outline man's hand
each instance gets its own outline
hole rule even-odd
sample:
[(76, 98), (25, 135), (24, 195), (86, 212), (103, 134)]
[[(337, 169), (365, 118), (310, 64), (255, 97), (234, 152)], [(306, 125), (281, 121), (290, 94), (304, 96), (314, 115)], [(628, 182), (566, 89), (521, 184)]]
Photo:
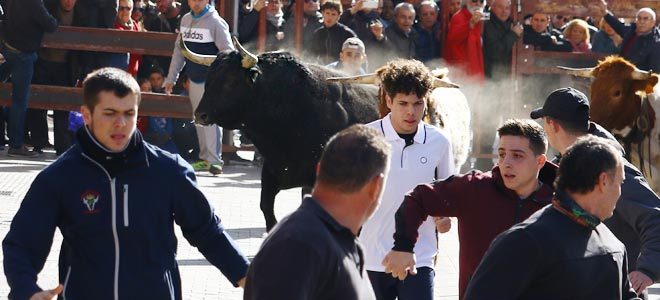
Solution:
[(256, 0), (253, 5), (253, 9), (258, 12), (260, 12), (262, 8), (263, 8), (269, 3), (265, 0)]
[(412, 276), (417, 274), (415, 264), (416, 261), (414, 253), (404, 252), (391, 250), (385, 257), (382, 263), (385, 267), (385, 273), (391, 273), (392, 277), (404, 280), (407, 276), (409, 272)]
[(63, 287), (60, 283), (55, 289), (42, 291), (35, 294), (31, 296), (29, 300), (49, 300), (57, 298), (57, 295), (61, 294), (63, 290)]
[(382, 23), (378, 20), (374, 20), (369, 26), (372, 33), (376, 39), (380, 41), (381, 40), (384, 38), (383, 31), (384, 27)]
[(524, 30), (522, 25), (518, 23), (519, 24), (512, 24), (511, 27), (511, 31), (512, 31), (519, 37), (521, 37), (523, 33), (523, 29)]
[(169, 95), (172, 93), (174, 84), (175, 83), (167, 82), (165, 83), (164, 83), (163, 87), (166, 94)]
[(240, 279), (237, 283), (238, 286), (242, 288), (244, 288), (245, 287), (246, 277), (244, 277)]
[(469, 27), (470, 29), (474, 28), (474, 26), (480, 22), (483, 16), (483, 13), (479, 11), (476, 11), (472, 13), (472, 16), (469, 22)]
[(451, 228), (451, 221), (449, 217), (434, 217), (434, 222), (436, 226), (436, 230), (440, 233), (444, 233), (448, 232)]
[(363, 9), (364, 0), (357, 0), (353, 6), (353, 7), (350, 8), (350, 12), (353, 16), (354, 15), (358, 12)]
[(648, 276), (643, 273), (639, 271), (634, 271), (629, 273), (629, 277), (631, 284), (632, 288), (634, 289), (637, 294), (641, 294), (647, 287), (653, 284), (653, 282)]

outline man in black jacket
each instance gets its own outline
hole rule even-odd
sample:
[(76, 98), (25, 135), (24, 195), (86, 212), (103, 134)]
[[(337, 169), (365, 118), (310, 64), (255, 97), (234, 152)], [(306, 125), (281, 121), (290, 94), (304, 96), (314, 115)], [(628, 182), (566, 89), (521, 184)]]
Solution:
[[(644, 293), (647, 287), (660, 279), (660, 198), (651, 190), (641, 172), (623, 157), (625, 179), (623, 183), (621, 196), (613, 216), (605, 221), (606, 225), (625, 246), (628, 253), (628, 264), (631, 271), (629, 275), (632, 286), (639, 294)], [(614, 137), (603, 128), (595, 123), (589, 121), (589, 105), (586, 95), (572, 88), (561, 88), (549, 95), (543, 107), (533, 111), (529, 117), (534, 118), (543, 118), (544, 128), (548, 136), (548, 140), (551, 146), (563, 155), (568, 147), (581, 137), (588, 135), (594, 135), (616, 141)], [(565, 163), (562, 158), (561, 164)]]
[(8, 152), (8, 156), (30, 157), (38, 154), (29, 150), (23, 144), (24, 125), (30, 87), (34, 71), (34, 64), (37, 58), (37, 51), (40, 47), (44, 32), (53, 32), (57, 27), (57, 21), (46, 9), (42, 0), (6, 0), (1, 3), (5, 13), (3, 23), (4, 40), (0, 46), (0, 53), (6, 58), (6, 63), (2, 65), (0, 78), (7, 78), (6, 74), (11, 74), (12, 85), (12, 105), (10, 109), (9, 131), (10, 139), (10, 148)]
[(511, 0), (494, 0), (491, 6), (491, 18), (484, 22), (483, 43), (483, 48), (485, 75), (488, 79), (506, 80), (510, 80), (511, 71), (512, 49), (518, 39), (522, 36), (523, 30), (522, 26), (518, 24), (514, 24), (510, 16), (511, 12)]
[(656, 25), (656, 14), (652, 9), (647, 7), (639, 10), (636, 15), (636, 19), (635, 23), (626, 25), (618, 20), (612, 13), (607, 10), (607, 3), (602, 0), (598, 3), (605, 20), (623, 39), (620, 55), (634, 64), (641, 70), (651, 71), (652, 70), (656, 72), (660, 69), (660, 30)]
[(339, 19), (342, 13), (342, 7), (339, 2), (327, 1), (321, 7), (321, 12), (323, 16), (323, 25), (314, 31), (311, 40), (311, 45), (310, 53), (322, 64), (328, 64), (338, 60), (344, 41), (349, 38), (356, 37), (356, 34), (349, 28), (343, 24), (339, 23)]
[(563, 157), (555, 183), (556, 193), (552, 204), (539, 211), (523, 222), (504, 232), (495, 239), (481, 262), (468, 286), (465, 299), (596, 299), (601, 300), (638, 299), (626, 276), (627, 270), (625, 247), (602, 222), (612, 216), (616, 204), (621, 193), (621, 185), (624, 179), (624, 162), (617, 149), (615, 142), (589, 135), (580, 139), (568, 149)]

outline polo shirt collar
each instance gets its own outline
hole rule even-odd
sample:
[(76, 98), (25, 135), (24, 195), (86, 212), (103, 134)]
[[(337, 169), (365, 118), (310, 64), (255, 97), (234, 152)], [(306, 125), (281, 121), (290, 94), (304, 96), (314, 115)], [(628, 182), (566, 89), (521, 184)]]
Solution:
[(346, 233), (353, 237), (354, 235), (349, 228), (346, 227), (337, 222), (332, 216), (325, 211), (315, 199), (309, 196), (302, 201), (301, 208), (309, 210), (318, 216), (326, 225), (330, 229), (338, 233)]
[[(388, 113), (381, 121), (381, 129), (387, 141), (391, 141), (400, 140), (401, 138), (395, 130), (391, 122), (391, 113)], [(418, 124), (416, 133), (413, 139), (415, 143), (424, 144), (426, 140), (426, 129), (422, 121)]]

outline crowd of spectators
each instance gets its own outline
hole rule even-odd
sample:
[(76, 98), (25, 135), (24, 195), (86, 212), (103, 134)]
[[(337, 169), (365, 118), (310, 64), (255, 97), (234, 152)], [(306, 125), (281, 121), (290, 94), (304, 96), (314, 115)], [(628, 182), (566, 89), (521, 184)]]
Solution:
[[(591, 52), (622, 55), (644, 70), (660, 70), (660, 32), (657, 27), (655, 12), (647, 8), (641, 9), (634, 20), (621, 20), (609, 12), (604, 2), (597, 5), (592, 17), (583, 18), (535, 13), (518, 20), (512, 17), (511, 0), (445, 0), (449, 10), (446, 31), (442, 33), (440, 2), (435, 0), (304, 0), (302, 37), (303, 47), (301, 55), (305, 61), (326, 65), (354, 75), (372, 71), (393, 58), (414, 58), (432, 67), (446, 65), (462, 78), (468, 78), (479, 85), (509, 81), (511, 77), (512, 50), (518, 39), (540, 51)], [(44, 7), (60, 25), (108, 28), (132, 31), (178, 32), (182, 16), (190, 10), (188, 1), (158, 0), (43, 0)], [(164, 93), (162, 80), (167, 77), (171, 58), (129, 53), (106, 53), (40, 49), (35, 64), (33, 83), (67, 86), (73, 86), (92, 70), (105, 66), (113, 66), (126, 70), (142, 82), (150, 81), (150, 92)], [(266, 9), (266, 36), (265, 51), (294, 49), (295, 31), (295, 9), (293, 0), (240, 0), (236, 29), (230, 28), (247, 49), (256, 51), (259, 27), (259, 11)], [(25, 118), (25, 143), (33, 146), (36, 153), (51, 145), (47, 134), (46, 111), (29, 109)], [(59, 155), (72, 143), (68, 111), (54, 111), (55, 135), (54, 148)], [(194, 161), (198, 149), (179, 146), (192, 144), (187, 141), (178, 143), (175, 139), (173, 150)], [(0, 148), (8, 143), (4, 128), (9, 116), (8, 107), (0, 110)], [(170, 137), (176, 136), (180, 126), (166, 126)], [(150, 118), (142, 118), (140, 125), (148, 134)], [(6, 80), (9, 73), (7, 63), (1, 69), (2, 80)], [(171, 141), (161, 135), (155, 142), (162, 146)], [(174, 93), (185, 92), (180, 79)], [(180, 120), (167, 120), (172, 124), (186, 124)], [(547, 89), (553, 89), (556, 85), (550, 84)]]

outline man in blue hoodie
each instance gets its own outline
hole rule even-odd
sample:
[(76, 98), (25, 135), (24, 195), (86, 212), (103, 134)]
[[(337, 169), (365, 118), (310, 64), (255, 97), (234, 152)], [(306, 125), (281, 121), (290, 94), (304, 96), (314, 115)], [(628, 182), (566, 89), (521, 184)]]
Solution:
[[(11, 289), (8, 299), (49, 299), (60, 293), (64, 299), (182, 299), (182, 292), (176, 258), (177, 239), (174, 233), (174, 221), (180, 226), (185, 238), (194, 246), (236, 286), (242, 286), (248, 267), (248, 261), (224, 229), (209, 203), (198, 187), (193, 170), (180, 156), (169, 153), (145, 142), (136, 127), (140, 92), (137, 82), (125, 71), (112, 68), (104, 68), (89, 74), (83, 85), (83, 104), (81, 110), (85, 124), (77, 133), (77, 143), (35, 178), (11, 224), (10, 230), (3, 242), (4, 271)], [(61, 285), (52, 290), (43, 291), (36, 283), (37, 276), (43, 267), (52, 244), (55, 227), (62, 232), (64, 248), (60, 256)]]

